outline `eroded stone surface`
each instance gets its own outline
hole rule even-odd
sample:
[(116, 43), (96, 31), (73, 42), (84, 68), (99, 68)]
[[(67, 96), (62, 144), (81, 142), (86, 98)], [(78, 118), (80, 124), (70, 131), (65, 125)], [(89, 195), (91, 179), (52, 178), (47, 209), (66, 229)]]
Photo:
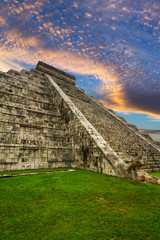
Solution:
[(45, 74), (40, 74), (33, 70), (29, 72), (24, 70), (20, 73), (13, 70), (10, 70), (7, 74), (1, 73), (0, 104), (1, 108), (0, 121), (0, 170), (32, 169), (37, 168), (60, 167), (70, 167), (73, 160), (71, 143), (67, 142), (65, 132), (61, 124), (61, 120), (56, 105), (51, 101), (50, 90), (47, 85)]

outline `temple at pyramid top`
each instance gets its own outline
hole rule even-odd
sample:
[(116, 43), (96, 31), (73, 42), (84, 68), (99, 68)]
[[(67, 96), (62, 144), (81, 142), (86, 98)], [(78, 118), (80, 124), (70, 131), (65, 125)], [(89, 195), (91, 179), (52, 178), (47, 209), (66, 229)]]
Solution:
[(52, 76), (55, 76), (59, 78), (62, 78), (62, 80), (69, 81), (67, 82), (74, 84), (75, 86), (75, 82), (76, 78), (74, 76), (67, 73), (56, 68), (45, 63), (41, 61), (39, 61), (35, 69), (44, 72), (42, 73), (46, 73)]

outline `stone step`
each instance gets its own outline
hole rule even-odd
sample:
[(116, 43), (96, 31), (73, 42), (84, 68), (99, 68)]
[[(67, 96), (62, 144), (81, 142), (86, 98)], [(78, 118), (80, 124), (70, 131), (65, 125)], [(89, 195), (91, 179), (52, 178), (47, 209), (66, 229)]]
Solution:
[(43, 85), (41, 86), (37, 84), (29, 83), (26, 81), (20, 81), (19, 79), (19, 82), (15, 81), (13, 80), (15, 79), (3, 79), (5, 80), (1, 80), (1, 86), (0, 88), (3, 92), (3, 90), (7, 89), (7, 91), (12, 92), (10, 91), (15, 92), (18, 88), (23, 94), (24, 90), (27, 91), (42, 93), (43, 92), (44, 94), (48, 92), (49, 90), (48, 88)]
[(41, 104), (54, 105), (51, 101), (51, 100), (47, 98), (43, 99), (43, 98), (38, 99), (33, 96), (31, 97), (24, 96), (19, 94), (19, 95), (13, 93), (9, 93), (4, 91), (0, 91), (0, 98), (4, 103), (4, 100), (7, 104), (7, 101), (12, 102), (20, 103), (25, 105), (27, 104), (25, 103), (29, 103), (27, 105), (34, 104)]
[(11, 69), (8, 71), (7, 70), (7, 74), (11, 76), (16, 76), (20, 77), (21, 75), (21, 73), (15, 70)]
[[(51, 147), (45, 148), (47, 147), (29, 146), (25, 145), (27, 146), (18, 146), (14, 147), (10, 146), (10, 150), (9, 152), (6, 146), (5, 148), (1, 149), (1, 147), (0, 146), (1, 151), (0, 160), (0, 164), (11, 164), (11, 166), (15, 164), (24, 163), (33, 163), (33, 166), (37, 161), (37, 163), (48, 162), (55, 162), (62, 161), (71, 162), (71, 148), (61, 147), (60, 146), (55, 148)], [(65, 154), (65, 158), (62, 153), (63, 151)], [(12, 169), (7, 169), (10, 170)]]
[(138, 153), (139, 156), (141, 152), (142, 155), (143, 151), (144, 151), (145, 154), (145, 151), (143, 149), (139, 148), (137, 150), (137, 147), (133, 145), (132, 146), (131, 150), (130, 148), (129, 150), (127, 146), (126, 149), (124, 146), (124, 148), (121, 146), (117, 148), (114, 144), (113, 146), (112, 144), (107, 142), (115, 152), (122, 152), (127, 154), (130, 155), (135, 156), (133, 155), (137, 156), (137, 154), (135, 154), (135, 152)]
[(149, 169), (147, 168), (158, 167), (160, 168), (160, 164), (158, 160), (156, 164), (155, 162), (148, 164), (147, 162), (143, 168), (145, 169), (145, 168)]
[(6, 91), (6, 89), (2, 91), (0, 89), (0, 96), (6, 95), (15, 96), (17, 98), (24, 98), (33, 100), (34, 99), (41, 102), (45, 102), (46, 100), (46, 102), (50, 101), (50, 100), (49, 96), (51, 95), (35, 94), (31, 94), (29, 97), (27, 94), (23, 94), (19, 91), (15, 92), (17, 93), (13, 92)]
[(4, 127), (0, 125), (0, 137), (4, 137), (10, 134), (19, 138), (24, 139), (26, 138), (26, 135), (29, 135), (29, 138), (32, 139), (37, 139), (42, 138), (40, 139), (49, 138), (66, 138), (65, 131), (58, 129), (50, 129), (43, 128), (33, 127), (33, 125), (28, 125), (24, 124), (22, 125), (14, 125), (16, 126), (10, 125), (9, 127), (9, 125), (5, 127), (5, 124)]
[(142, 166), (143, 170), (148, 169), (159, 169), (160, 171), (160, 165), (148, 165), (146, 166)]
[(130, 158), (129, 157), (129, 155), (123, 152), (116, 152), (117, 155), (122, 159)]
[(35, 83), (39, 83), (43, 85), (46, 85), (46, 78), (44, 74), (40, 74), (38, 77), (38, 79), (30, 70), (29, 74), (24, 73), (23, 75), (22, 73), (11, 69), (12, 70), (10, 70), (5, 74), (8, 78), (8, 76), (16, 79), (27, 79), (29, 83), (30, 82)]
[(26, 87), (38, 88), (42, 89), (47, 90), (47, 86), (46, 79), (44, 79), (42, 80), (41, 78), (37, 79), (29, 76), (25, 77), (27, 76), (22, 76), (21, 74), (21, 76), (17, 78), (18, 77), (12, 77), (9, 75), (5, 74), (5, 76), (4, 74), (2, 78), (1, 76), (1, 82), (4, 83), (9, 84), (7, 85), (21, 86), (25, 88)]
[(56, 110), (57, 112), (57, 109), (55, 105), (51, 103), (42, 102), (38, 101), (30, 100), (26, 98), (27, 99), (22, 98), (18, 101), (12, 98), (13, 97), (8, 98), (8, 96), (4, 95), (4, 96), (0, 98), (0, 104), (3, 104), (4, 103), (10, 106), (21, 107), (26, 107), (31, 106), (33, 110), (34, 109), (38, 109), (47, 110), (51, 111), (51, 110), (55, 111)]
[(29, 72), (31, 77), (32, 76), (35, 77), (37, 79), (38, 78), (39, 79), (40, 78), (45, 80), (46, 82), (46, 78), (45, 73), (39, 71), (35, 69), (31, 69)]
[[(59, 125), (60, 124), (54, 125), (56, 124), (51, 122), (50, 124), (46, 123), (46, 124), (42, 121), (43, 122), (38, 122), (34, 123), (31, 119), (31, 121), (27, 119), (29, 121), (24, 122), (24, 121), (22, 122), (18, 121), (20, 122), (10, 121), (0, 121), (0, 129), (5, 129), (10, 128), (10, 126), (14, 127), (16, 126), (28, 128), (31, 128), (44, 129), (44, 128), (50, 130), (58, 130), (62, 131), (62, 129)], [(59, 128), (57, 127), (59, 126)]]
[[(58, 146), (54, 146), (50, 145), (52, 146), (44, 145), (43, 146), (35, 145), (27, 144), (27, 142), (24, 146), (24, 144), (4, 144), (0, 143), (0, 151), (2, 152), (8, 150), (7, 148), (16, 149), (24, 149), (22, 150), (28, 149), (32, 150), (33, 149), (42, 149), (53, 150), (57, 149), (57, 147)], [(68, 149), (72, 150), (72, 148), (67, 146), (68, 147), (64, 146), (61, 146), (60, 148), (59, 146), (58, 149), (62, 150), (63, 149)]]
[(65, 137), (56, 135), (52, 136), (45, 137), (40, 135), (41, 136), (33, 136), (31, 135), (29, 136), (25, 134), (23, 135), (22, 133), (21, 135), (16, 133), (0, 133), (0, 142), (2, 145), (3, 146), (6, 144), (21, 144), (25, 145), (26, 144), (30, 145), (45, 146), (60, 146), (58, 145), (64, 146), (68, 146), (70, 145), (66, 139)]
[(150, 160), (147, 161), (148, 164), (151, 164), (155, 162), (153, 161), (157, 162), (158, 161), (154, 158), (159, 156), (157, 154), (153, 154), (152, 156), (152, 160), (150, 157)]
[[(38, 127), (50, 129), (62, 129), (62, 126), (60, 124), (58, 119), (57, 118), (53, 121), (45, 121), (41, 120), (37, 121), (36, 119), (25, 119), (19, 118), (21, 119), (13, 118), (11, 119), (10, 115), (9, 114), (9, 118), (5, 120), (0, 120), (0, 125), (4, 126), (2, 125), (6, 124), (11, 125), (30, 125), (34, 127), (35, 125), (35, 128)], [(6, 116), (8, 116), (7, 114)]]
[(3, 122), (8, 122), (12, 121), (13, 123), (13, 121), (19, 124), (26, 124), (30, 123), (28, 124), (39, 125), (44, 124), (45, 126), (56, 127), (58, 128), (60, 126), (61, 129), (59, 118), (60, 117), (48, 117), (47, 115), (43, 116), (43, 118), (40, 117), (36, 118), (35, 118), (34, 114), (32, 118), (31, 117), (25, 118), (27, 117), (17, 114), (5, 113), (1, 113), (0, 116), (0, 121)]
[(50, 111), (42, 109), (36, 110), (37, 109), (33, 109), (30, 107), (31, 108), (19, 107), (12, 106), (5, 104), (1, 104), (0, 108), (1, 107), (2, 108), (1, 111), (2, 114), (18, 114), (26, 117), (26, 119), (29, 115), (29, 118), (32, 114), (33, 118), (35, 114), (35, 117), (43, 117), (43, 115), (46, 115), (50, 117), (59, 117), (59, 113), (58, 115), (57, 111)]
[(15, 94), (20, 93), (22, 95), (31, 96), (32, 98), (32, 95), (39, 96), (39, 95), (42, 96), (50, 97), (49, 90), (48, 88), (46, 91), (46, 88), (44, 89), (41, 88), (41, 89), (35, 86), (34, 88), (28, 84), (29, 85), (24, 86), (24, 87), (20, 85), (20, 86), (14, 84), (10, 84), (4, 83), (2, 82), (0, 89), (1, 91), (5, 91), (6, 93), (10, 92), (8, 93), (13, 93)]
[(38, 103), (31, 104), (31, 102), (26, 101), (25, 104), (21, 102), (19, 103), (11, 101), (5, 101), (2, 99), (0, 99), (0, 108), (4, 106), (5, 107), (13, 108), (22, 109), (29, 109), (39, 111), (48, 111), (53, 113), (57, 113), (57, 109), (54, 104), (40, 103), (36, 104)]
[(41, 131), (55, 132), (53, 133), (57, 132), (57, 134), (64, 134), (64, 130), (63, 130), (59, 128), (55, 128), (55, 126), (50, 127), (48, 126), (38, 124), (34, 125), (36, 124), (25, 123), (21, 123), (9, 122), (0, 121), (0, 132), (20, 131), (20, 127), (22, 132), (22, 128), (23, 129), (27, 131), (27, 129), (30, 129), (34, 131), (36, 130)]

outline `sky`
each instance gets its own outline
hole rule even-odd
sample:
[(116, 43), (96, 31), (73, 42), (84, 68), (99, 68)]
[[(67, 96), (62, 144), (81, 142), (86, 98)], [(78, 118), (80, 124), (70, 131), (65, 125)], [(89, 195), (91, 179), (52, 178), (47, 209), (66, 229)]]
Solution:
[(95, 99), (101, 102), (108, 108), (112, 108), (118, 115), (122, 116), (129, 122), (142, 129), (160, 130), (160, 0), (68, 0), (0, 0), (0, 70), (5, 72), (12, 68), (16, 70), (35, 68), (36, 64), (40, 60), (69, 73), (76, 76), (76, 85), (84, 89), (89, 94), (93, 95)]

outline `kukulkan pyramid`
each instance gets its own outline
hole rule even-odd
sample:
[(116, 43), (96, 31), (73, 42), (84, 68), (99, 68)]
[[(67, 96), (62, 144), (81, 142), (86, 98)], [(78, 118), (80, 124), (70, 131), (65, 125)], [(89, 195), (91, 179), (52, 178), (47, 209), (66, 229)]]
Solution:
[(106, 108), (92, 97), (86, 94), (83, 89), (78, 88), (75, 84), (75, 77), (42, 62), (38, 62), (36, 68), (29, 71), (25, 70), (20, 71), (10, 70), (6, 73), (0, 71), (0, 171), (27, 169), (70, 167), (82, 168), (110, 175), (143, 181), (155, 182), (160, 184), (159, 178), (149, 176), (146, 172), (151, 172), (160, 171), (160, 148), (152, 141), (142, 135), (135, 126), (128, 123), (122, 118), (117, 116), (111, 109)]

